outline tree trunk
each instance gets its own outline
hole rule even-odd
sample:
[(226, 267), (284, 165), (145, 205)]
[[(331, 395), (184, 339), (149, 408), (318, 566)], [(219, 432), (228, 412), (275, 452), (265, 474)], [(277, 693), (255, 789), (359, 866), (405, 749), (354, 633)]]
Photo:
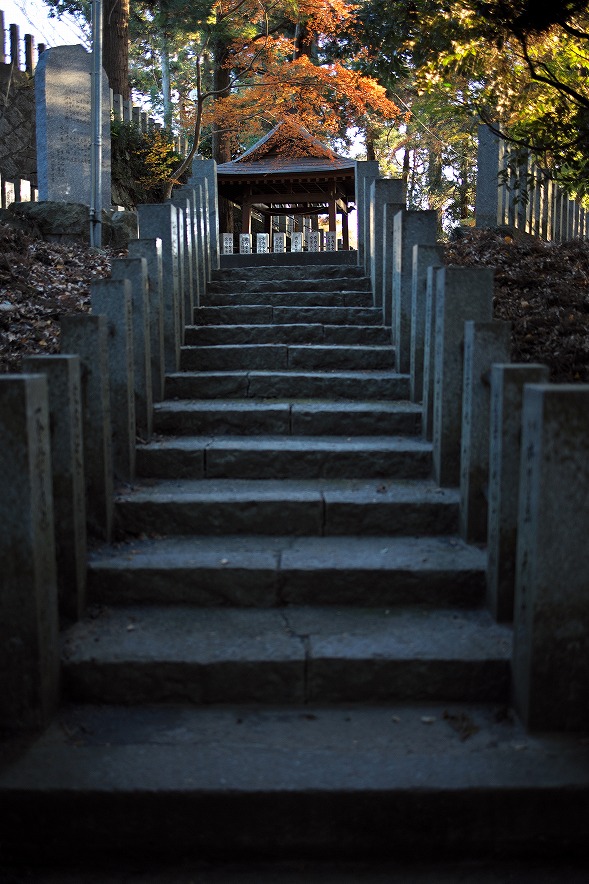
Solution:
[(171, 132), (172, 128), (173, 112), (171, 97), (170, 57), (167, 37), (166, 33), (162, 31), (161, 38), (161, 48), (160, 57), (162, 76), (162, 90), (164, 117), (164, 126), (167, 131)]
[(365, 140), (367, 156), (367, 161), (376, 161), (375, 141), (374, 132), (370, 130), (366, 130), (365, 135)]
[(124, 100), (130, 97), (128, 62), (129, 0), (105, 0), (103, 14), (103, 66), (109, 81), (110, 87), (115, 94), (121, 94)]
[[(215, 99), (225, 97), (230, 94), (230, 70), (223, 66), (227, 58), (227, 44), (218, 42), (214, 48), (214, 65), (213, 76)], [(231, 150), (230, 133), (219, 129), (216, 125), (213, 125), (212, 136), (212, 154), (217, 163), (223, 163), (231, 161)], [(233, 204), (224, 198), (219, 198), (219, 232), (233, 232), (234, 225), (233, 214)]]

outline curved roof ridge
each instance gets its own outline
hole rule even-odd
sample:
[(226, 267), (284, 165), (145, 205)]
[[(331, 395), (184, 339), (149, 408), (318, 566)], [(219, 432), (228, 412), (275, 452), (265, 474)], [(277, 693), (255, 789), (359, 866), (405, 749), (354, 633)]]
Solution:
[[(231, 162), (238, 163), (252, 161), (250, 158), (257, 154), (256, 160), (261, 161), (271, 148), (271, 142), (274, 137), (281, 128), (286, 127), (293, 132), (293, 136), (299, 137), (312, 147), (317, 153), (311, 155), (338, 160), (345, 160), (346, 158), (339, 155), (300, 124), (286, 120), (282, 120), (271, 130), (254, 144), (239, 157)], [(260, 149), (267, 145), (266, 152)], [(309, 154), (301, 154), (298, 156), (309, 156)], [(293, 159), (297, 156), (293, 153), (292, 157)]]

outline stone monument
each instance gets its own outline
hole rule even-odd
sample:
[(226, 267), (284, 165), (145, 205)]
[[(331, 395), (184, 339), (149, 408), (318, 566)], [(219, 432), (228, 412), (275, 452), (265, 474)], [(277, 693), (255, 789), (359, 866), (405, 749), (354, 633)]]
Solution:
[[(90, 204), (91, 178), (91, 76), (92, 56), (80, 45), (52, 47), (41, 54), (35, 74), (37, 161), (39, 200)], [(111, 204), (110, 119), (110, 101), (108, 81), (103, 71), (102, 101), (102, 209), (108, 209)]]

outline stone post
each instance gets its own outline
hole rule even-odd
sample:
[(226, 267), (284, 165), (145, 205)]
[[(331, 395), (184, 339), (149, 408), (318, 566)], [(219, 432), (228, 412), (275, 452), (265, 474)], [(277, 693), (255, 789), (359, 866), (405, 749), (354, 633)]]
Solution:
[(139, 238), (144, 239), (160, 238), (162, 243), (162, 276), (163, 284), (165, 369), (169, 372), (177, 372), (180, 362), (180, 349), (181, 333), (179, 304), (177, 213), (174, 207), (169, 203), (162, 204), (142, 204), (137, 207), (139, 228)]
[(466, 321), (464, 333), (464, 363), (460, 475), (460, 534), (468, 542), (484, 542), (487, 537), (490, 417), (490, 375), (492, 364), (509, 362), (511, 345), (511, 323), (495, 321), (483, 323)]
[(43, 375), (0, 375), (0, 506), (1, 512), (0, 551), (0, 719), (3, 729), (17, 731), (37, 729), (48, 723), (57, 705), (59, 686), (59, 645), (55, 547), (47, 382)]
[(521, 479), (519, 505), (513, 661), (514, 697), (517, 709), (527, 727), (534, 730), (589, 730), (589, 616), (588, 584), (589, 564), (589, 509), (588, 505), (589, 473), (589, 385), (529, 385), (524, 388), (523, 405)]
[(60, 324), (61, 329), (60, 340), (62, 352), (79, 354), (82, 366), (82, 390), (83, 412), (84, 458), (86, 481), (86, 510), (88, 527), (92, 533), (99, 534), (109, 543), (112, 535), (113, 505), (113, 472), (108, 353), (107, 344), (107, 318), (102, 315), (70, 314), (63, 317)]
[(196, 155), (193, 160), (192, 167), (192, 176), (188, 184), (192, 185), (202, 183), (205, 196), (204, 203), (207, 215), (206, 222), (208, 244), (208, 254), (207, 263), (211, 270), (216, 270), (220, 267), (219, 252), (218, 206), (217, 173), (217, 163), (213, 160), (204, 160), (201, 155)]
[(147, 261), (143, 258), (123, 258), (113, 260), (111, 266), (112, 280), (129, 280), (132, 307), (135, 401), (135, 415), (138, 432), (147, 440), (151, 437), (153, 426), (153, 411), (149, 317), (150, 309), (148, 290)]
[(413, 259), (413, 246), (417, 244), (435, 245), (437, 236), (437, 213), (434, 209), (425, 211), (404, 209), (396, 213), (394, 220), (392, 296), (393, 300), (392, 315), (393, 342), (396, 349), (396, 361), (397, 371), (407, 374), (410, 369)]
[(47, 378), (51, 452), (58, 595), (60, 616), (68, 620), (78, 620), (84, 611), (86, 600), (86, 515), (84, 471), (82, 412), (81, 371), (80, 359), (77, 355), (30, 356), (23, 360), (23, 371), (44, 374)]
[(503, 622), (513, 620), (520, 465), (522, 400), (524, 384), (548, 382), (550, 372), (546, 366), (530, 364), (494, 364), (491, 370), (491, 390), (488, 513), (488, 528), (487, 605), (497, 620)]
[(192, 292), (192, 307), (191, 312), (185, 314), (185, 319), (188, 324), (192, 324), (194, 321), (193, 308), (199, 305), (201, 296), (198, 268), (198, 247), (196, 192), (194, 187), (186, 185), (173, 192), (175, 196), (187, 199), (188, 241), (189, 245), (188, 250), (189, 259), (187, 262), (187, 272), (190, 276), (190, 281)]
[(377, 161), (356, 161), (356, 172), (355, 177), (358, 255), (358, 265), (365, 268), (367, 259), (370, 253), (369, 246), (370, 239), (368, 227), (370, 184), (379, 177), (379, 167)]
[(475, 212), (475, 222), (477, 228), (483, 228), (496, 227), (498, 223), (499, 186), (498, 177), (500, 158), (500, 140), (487, 125), (479, 125), (478, 132), (477, 170)]
[(136, 430), (133, 335), (133, 320), (131, 284), (128, 279), (102, 279), (91, 282), (91, 301), (93, 313), (106, 316), (108, 327), (109, 376), (113, 458), (113, 468), (117, 477), (123, 480), (132, 480), (135, 476), (136, 450)]
[(207, 267), (205, 249), (205, 229), (204, 206), (203, 188), (202, 184), (194, 185), (195, 201), (195, 213), (197, 244), (197, 264), (198, 284), (200, 296), (202, 299), (206, 292), (206, 287), (208, 279), (207, 274)]
[(178, 283), (178, 304), (179, 320), (180, 348), (184, 343), (185, 335), (186, 313), (186, 302), (187, 298), (185, 269), (185, 230), (186, 226), (185, 207), (178, 205), (178, 201), (172, 203), (176, 214), (177, 246), (176, 252)]
[(415, 244), (413, 248), (411, 294), (411, 325), (410, 348), (410, 397), (413, 402), (423, 402), (425, 338), (428, 268), (441, 266), (443, 262), (444, 249), (440, 246)]
[(164, 396), (165, 387), (164, 314), (162, 275), (162, 247), (161, 238), (132, 240), (128, 243), (128, 254), (130, 258), (144, 258), (147, 264), (149, 308), (150, 348), (151, 362), (152, 396), (154, 402), (160, 402)]
[(180, 259), (180, 270), (184, 288), (183, 315), (182, 332), (188, 323), (192, 323), (194, 315), (194, 287), (192, 273), (192, 240), (190, 212), (190, 202), (187, 196), (176, 191), (172, 197), (172, 201), (178, 210), (178, 234), (180, 238), (180, 247), (178, 251)]
[(485, 323), (492, 320), (493, 272), (490, 268), (470, 267), (443, 267), (437, 273), (435, 337), (433, 439), (434, 477), (439, 486), (458, 486), (460, 479), (461, 426), (462, 420), (463, 360), (464, 324), (468, 319)]
[(426, 278), (426, 296), (424, 342), (423, 391), (422, 420), (422, 434), (424, 439), (432, 442), (433, 436), (434, 372), (435, 366), (435, 320), (436, 308), (437, 274), (442, 267), (428, 267)]
[(369, 267), (374, 301), (375, 306), (382, 308), (383, 304), (384, 213), (385, 205), (393, 205), (398, 210), (405, 206), (405, 185), (401, 179), (375, 179), (370, 186), (370, 239), (371, 247)]

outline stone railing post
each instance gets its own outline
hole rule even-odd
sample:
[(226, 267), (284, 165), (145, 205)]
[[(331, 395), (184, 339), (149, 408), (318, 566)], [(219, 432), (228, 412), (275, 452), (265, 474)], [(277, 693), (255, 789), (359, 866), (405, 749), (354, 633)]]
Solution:
[(113, 457), (113, 468), (117, 477), (124, 480), (131, 480), (135, 477), (136, 454), (136, 427), (134, 367), (134, 339), (131, 282), (126, 279), (102, 279), (91, 282), (91, 303), (93, 314), (106, 316), (108, 326), (109, 378)]
[(370, 210), (370, 189), (372, 182), (379, 178), (379, 167), (377, 161), (356, 161), (355, 177), (358, 257), (358, 265), (369, 273), (370, 269), (369, 257), (370, 253), (370, 232), (369, 228)]
[(407, 374), (410, 370), (413, 260), (413, 248), (415, 244), (435, 245), (437, 236), (437, 213), (434, 209), (425, 211), (404, 209), (396, 213), (394, 220), (392, 297), (392, 325), (393, 341), (396, 351), (396, 361), (397, 371)]
[(2, 513), (0, 536), (0, 612), (0, 720), (4, 729), (16, 732), (40, 728), (48, 723), (57, 705), (59, 686), (59, 649), (55, 543), (47, 380), (43, 375), (0, 375), (0, 505)]
[(589, 385), (526, 385), (523, 396), (522, 438), (514, 624), (513, 676), (515, 705), (526, 726), (534, 730), (589, 730), (589, 610), (587, 584), (589, 569), (589, 508), (586, 503), (589, 484)]
[[(196, 202), (197, 198), (196, 189), (192, 186), (186, 185), (174, 192), (174, 195), (187, 200), (188, 240), (189, 243), (188, 252), (189, 257), (187, 263), (192, 289), (192, 309), (200, 303), (201, 292), (198, 268), (198, 262), (199, 258), (198, 254), (197, 211), (197, 207)], [(191, 311), (186, 317), (186, 321), (190, 324), (195, 320)]]
[(82, 615), (86, 601), (86, 515), (83, 443), (81, 374), (80, 358), (76, 355), (27, 356), (23, 361), (23, 372), (43, 374), (47, 377), (54, 512), (58, 594), (60, 615), (69, 620), (77, 620)]
[(397, 210), (402, 209), (405, 204), (405, 185), (401, 179), (390, 179), (378, 178), (371, 182), (370, 189), (370, 241), (371, 245), (370, 258), (370, 272), (374, 303), (378, 307), (382, 309), (384, 302), (383, 298), (385, 283), (384, 276), (385, 264), (390, 268), (390, 261), (386, 263), (385, 244), (385, 207), (391, 206)]
[(494, 364), (491, 369), (491, 387), (488, 512), (488, 528), (487, 605), (497, 620), (503, 622), (513, 620), (518, 507), (521, 448), (521, 426), (523, 387), (529, 383), (542, 383), (548, 381), (549, 371), (546, 366), (530, 364)]
[(479, 125), (478, 131), (477, 170), (475, 210), (475, 222), (477, 228), (483, 228), (496, 227), (499, 222), (499, 185), (498, 176), (500, 165), (500, 139), (485, 125)]
[(138, 206), (139, 239), (161, 238), (162, 247), (162, 269), (164, 316), (164, 335), (165, 369), (169, 372), (177, 372), (180, 362), (180, 347), (181, 335), (179, 301), (177, 211), (169, 202), (162, 204), (143, 204)]
[(492, 364), (509, 362), (511, 345), (511, 323), (496, 321), (483, 323), (466, 321), (464, 333), (464, 359), (460, 475), (460, 534), (468, 542), (484, 542), (487, 537), (490, 413), (490, 375)]
[(434, 391), (435, 355), (435, 321), (436, 309), (437, 275), (441, 267), (432, 266), (427, 269), (426, 286), (424, 341), (423, 384), (422, 415), (422, 433), (424, 440), (433, 441), (433, 413)]
[(144, 258), (147, 263), (149, 309), (150, 347), (151, 362), (152, 396), (154, 403), (163, 400), (165, 390), (164, 309), (162, 275), (162, 244), (160, 238), (131, 240), (128, 245), (128, 254), (130, 258)]
[(132, 311), (135, 396), (135, 413), (137, 430), (147, 440), (151, 437), (153, 428), (153, 411), (149, 315), (150, 309), (148, 290), (147, 261), (143, 258), (120, 258), (112, 261), (111, 272), (113, 280), (128, 280), (130, 284)]
[(426, 312), (427, 306), (427, 291), (428, 271), (429, 267), (438, 267), (442, 265), (444, 251), (443, 246), (415, 244), (412, 253), (411, 313), (410, 358), (410, 397), (412, 402), (423, 402)]
[(108, 351), (108, 337), (107, 318), (102, 315), (70, 314), (63, 317), (60, 324), (61, 352), (79, 355), (82, 367), (82, 380), (84, 459), (86, 482), (86, 509), (88, 528), (94, 533), (101, 535), (107, 542), (111, 541), (113, 516), (113, 472)]
[(460, 480), (463, 368), (464, 324), (468, 319), (480, 322), (489, 322), (492, 318), (493, 272), (490, 268), (470, 267), (443, 267), (437, 273), (435, 330), (434, 406), (433, 417), (433, 452), (435, 481), (441, 486), (458, 486)]
[(203, 187), (203, 204), (206, 210), (206, 223), (208, 252), (207, 263), (211, 271), (219, 269), (220, 264), (218, 206), (217, 171), (217, 163), (213, 160), (205, 160), (199, 155), (195, 155), (192, 165), (192, 173), (189, 183), (192, 187), (200, 183)]
[(171, 201), (176, 213), (177, 225), (177, 250), (176, 250), (178, 266), (177, 270), (178, 276), (178, 290), (179, 298), (178, 303), (180, 331), (180, 346), (183, 347), (185, 336), (185, 329), (187, 314), (186, 307), (188, 301), (188, 316), (191, 312), (190, 301), (190, 295), (188, 291), (188, 281), (186, 277), (185, 251), (186, 247), (186, 199), (179, 198)]

